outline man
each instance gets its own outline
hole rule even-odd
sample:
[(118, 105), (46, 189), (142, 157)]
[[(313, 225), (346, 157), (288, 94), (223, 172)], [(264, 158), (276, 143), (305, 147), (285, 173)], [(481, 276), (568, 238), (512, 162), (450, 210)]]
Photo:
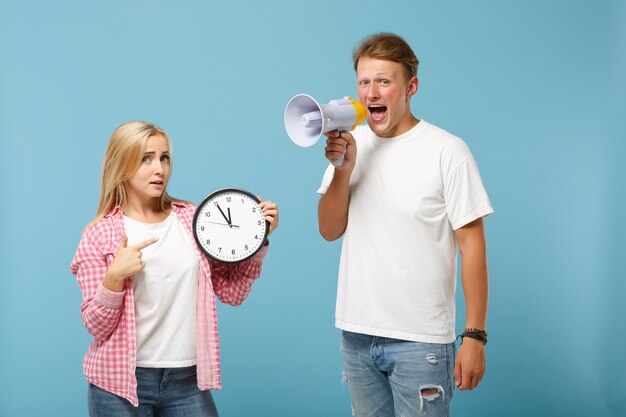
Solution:
[[(360, 417), (375, 416), (448, 416), (454, 385), (463, 390), (472, 390), (479, 384), (485, 371), (485, 357), (488, 279), (483, 217), (493, 212), (473, 157), (462, 140), (435, 126), (413, 116), (410, 107), (411, 98), (418, 90), (417, 59), (409, 45), (399, 35), (377, 34), (363, 40), (353, 54), (359, 100), (367, 108), (367, 125), (359, 126), (351, 133), (329, 132), (325, 152), (326, 158), (332, 161), (344, 154), (342, 166), (328, 166), (319, 191), (321, 195), (318, 211), (320, 233), (329, 242), (343, 236), (336, 310), (336, 326), (342, 330), (342, 351), (355, 414)], [(466, 329), (455, 361), (455, 290), (457, 249), (461, 253), (463, 287), (466, 303)]]

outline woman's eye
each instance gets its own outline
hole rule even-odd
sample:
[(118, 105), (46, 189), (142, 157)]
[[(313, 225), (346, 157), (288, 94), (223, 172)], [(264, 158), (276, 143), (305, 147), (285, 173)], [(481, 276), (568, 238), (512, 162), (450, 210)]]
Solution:
[(163, 162), (170, 162), (170, 157), (167, 155), (162, 155), (160, 159), (162, 163)]
[(142, 162), (143, 163), (149, 163), (151, 159), (150, 156), (147, 155), (143, 157)]

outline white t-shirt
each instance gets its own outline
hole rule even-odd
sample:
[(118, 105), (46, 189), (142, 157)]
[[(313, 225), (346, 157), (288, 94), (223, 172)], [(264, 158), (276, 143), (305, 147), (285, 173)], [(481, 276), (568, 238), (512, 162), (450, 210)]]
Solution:
[[(347, 226), (343, 239), (340, 264), (336, 310), (336, 326), (344, 330), (378, 336), (429, 343), (449, 343), (455, 340), (455, 298), (457, 255), (458, 246), (453, 231), (476, 219), (491, 214), (493, 210), (482, 183), (477, 166), (468, 148), (462, 140), (423, 120), (407, 132), (394, 138), (380, 138), (366, 125), (359, 126), (352, 132), (357, 144), (357, 161), (350, 180), (350, 200)], [(325, 193), (334, 176), (334, 167), (329, 164), (318, 193)]]
[(196, 364), (196, 312), (197, 306), (199, 261), (194, 250), (192, 239), (185, 231), (175, 212), (173, 210), (163, 222), (155, 224), (142, 223), (125, 216), (125, 225), (129, 246), (156, 237), (158, 241), (142, 250), (142, 258), (146, 267), (133, 277), (133, 292), (135, 307), (137, 351), (137, 366), (144, 367), (161, 368), (184, 367)]

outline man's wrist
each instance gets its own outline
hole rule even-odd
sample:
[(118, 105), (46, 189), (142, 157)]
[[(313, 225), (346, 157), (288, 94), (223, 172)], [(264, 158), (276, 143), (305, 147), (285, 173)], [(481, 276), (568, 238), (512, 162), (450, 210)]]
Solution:
[(487, 333), (485, 330), (476, 328), (466, 328), (460, 336), (462, 340), (461, 344), (463, 340), (466, 337), (477, 340), (481, 342), (485, 345), (487, 344)]

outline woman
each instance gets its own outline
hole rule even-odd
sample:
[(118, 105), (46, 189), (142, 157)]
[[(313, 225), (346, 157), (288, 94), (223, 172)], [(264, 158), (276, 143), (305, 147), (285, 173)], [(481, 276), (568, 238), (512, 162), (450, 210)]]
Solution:
[[(267, 244), (253, 257), (239, 264), (224, 264), (205, 257), (192, 238), (193, 204), (170, 197), (166, 190), (172, 167), (168, 135), (157, 126), (144, 122), (127, 122), (112, 133), (104, 158), (100, 196), (96, 218), (85, 230), (71, 266), (82, 293), (81, 315), (85, 326), (94, 339), (84, 359), (83, 366), (89, 385), (89, 416), (149, 416), (153, 415), (218, 416), (210, 391), (221, 388), (215, 295), (224, 303), (240, 305), (250, 292), (253, 281), (260, 276), (262, 262), (268, 248)], [(260, 205), (269, 224), (270, 235), (278, 225), (277, 204), (264, 200)]]

